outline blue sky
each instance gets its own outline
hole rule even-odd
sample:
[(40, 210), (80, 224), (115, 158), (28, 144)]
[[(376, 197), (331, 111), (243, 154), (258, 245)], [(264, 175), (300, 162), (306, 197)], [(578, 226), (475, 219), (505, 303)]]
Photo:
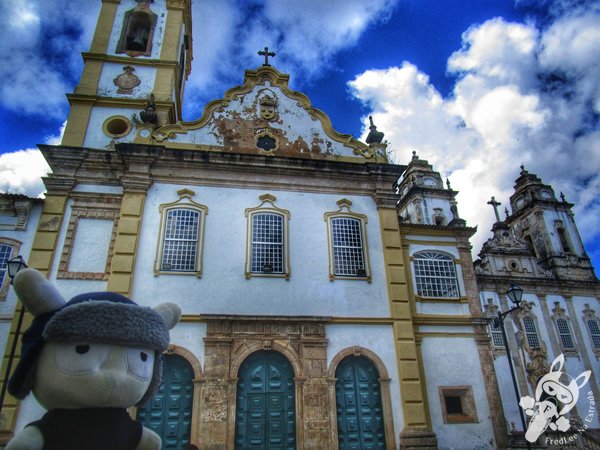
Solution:
[[(368, 115), (372, 113), (379, 130), (385, 133), (396, 162), (406, 165), (414, 149), (459, 190), (459, 211), (470, 225), (480, 227), (473, 243), (477, 250), (488, 236), (495, 215), (486, 203), (493, 194), (506, 207), (522, 163), (576, 205), (575, 212), (579, 230), (596, 268), (600, 265), (600, 120), (600, 0), (261, 0), (193, 0), (194, 59), (184, 105), (184, 119), (197, 119), (207, 101), (221, 97), (228, 88), (243, 83), (243, 69), (258, 67), (263, 61), (255, 52), (267, 45), (277, 53), (272, 65), (291, 76), (291, 87), (307, 94), (315, 106), (325, 111), (338, 131), (364, 138)], [(6, 0), (0, 3), (0, 154), (0, 190), (38, 195), (43, 189), (38, 177), (47, 169), (35, 146), (39, 143), (57, 143), (69, 109), (64, 93), (73, 91), (82, 70), (81, 51), (88, 51), (101, 0)]]

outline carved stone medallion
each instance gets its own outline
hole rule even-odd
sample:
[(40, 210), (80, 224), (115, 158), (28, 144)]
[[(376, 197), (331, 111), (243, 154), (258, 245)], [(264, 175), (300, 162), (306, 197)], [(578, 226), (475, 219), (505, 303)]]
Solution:
[(117, 93), (124, 94), (131, 94), (134, 88), (141, 84), (141, 80), (134, 74), (135, 68), (129, 65), (123, 67), (124, 72), (116, 77), (113, 81), (118, 88)]

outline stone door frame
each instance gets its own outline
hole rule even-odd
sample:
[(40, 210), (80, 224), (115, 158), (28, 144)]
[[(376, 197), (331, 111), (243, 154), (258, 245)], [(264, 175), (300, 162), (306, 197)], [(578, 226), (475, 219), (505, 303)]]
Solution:
[(331, 413), (327, 367), (327, 340), (325, 334), (325, 325), (330, 318), (316, 317), (202, 315), (206, 322), (204, 382), (202, 397), (203, 401), (199, 427), (205, 448), (234, 448), (238, 373), (240, 366), (249, 355), (259, 350), (270, 350), (280, 352), (290, 363), (294, 372), (296, 419), (296, 448), (331, 449)]

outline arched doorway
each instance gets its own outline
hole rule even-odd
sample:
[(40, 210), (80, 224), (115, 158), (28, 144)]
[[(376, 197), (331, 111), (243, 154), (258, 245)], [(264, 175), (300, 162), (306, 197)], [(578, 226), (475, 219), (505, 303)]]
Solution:
[(137, 420), (145, 426), (155, 432), (162, 438), (162, 449), (184, 449), (190, 442), (190, 438), (194, 385), (193, 386), (194, 372), (191, 364), (184, 358), (175, 354), (165, 355), (163, 379), (157, 392), (151, 400), (137, 411)]
[(236, 449), (254, 448), (259, 449), (295, 449), (296, 445), (295, 420), (295, 398), (294, 371), (288, 360), (281, 354), (275, 351), (258, 351), (248, 356), (241, 365), (238, 374), (236, 406), (236, 420), (235, 445)]
[(363, 356), (348, 356), (339, 363), (336, 370), (336, 398), (339, 450), (354, 449), (386, 449), (384, 421), (382, 407), (379, 374), (374, 364), (367, 358)]

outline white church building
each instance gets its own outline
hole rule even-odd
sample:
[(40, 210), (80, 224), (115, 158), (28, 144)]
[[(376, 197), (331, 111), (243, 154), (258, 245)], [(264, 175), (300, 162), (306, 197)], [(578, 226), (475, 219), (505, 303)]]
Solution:
[[(0, 342), (5, 346), (2, 372), (20, 353), (13, 343), (32, 318), (19, 322), (20, 306), (10, 284), (5, 262), (18, 255), (49, 278), (65, 298), (92, 291), (116, 291), (147, 307), (170, 300), (182, 307), (182, 320), (172, 331), (161, 390), (148, 404), (129, 413), (161, 436), (165, 448), (184, 449), (190, 443), (201, 449), (379, 449), (414, 448), (465, 449), (524, 448), (523, 429), (514, 383), (522, 396), (534, 396), (537, 383), (560, 353), (565, 357), (565, 371), (574, 377), (587, 369), (593, 373), (568, 418), (589, 427), (574, 438), (574, 448), (600, 448), (598, 413), (590, 414), (591, 398), (600, 399), (600, 286), (577, 231), (571, 204), (523, 167), (503, 221), (492, 201), (498, 219), (476, 262), (472, 259), (470, 241), (477, 228), (460, 218), (454, 189), (416, 151), (400, 164), (389, 163), (382, 134), (373, 124), (366, 143), (335, 130), (326, 113), (312, 107), (308, 97), (287, 87), (290, 75), (277, 71), (267, 48), (262, 66), (239, 75), (240, 84), (208, 104), (194, 122), (181, 120), (181, 104), (192, 57), (190, 0), (104, 0), (79, 85), (67, 95), (71, 108), (61, 145), (39, 146), (52, 171), (44, 180), (47, 191), (44, 200), (9, 194), (0, 194)], [(44, 412), (32, 396), (20, 402), (6, 394), (0, 415), (0, 445)], [(505, 294), (513, 283), (524, 289), (521, 307), (504, 319), (515, 384), (501, 330), (487, 319), (513, 307)], [(568, 433), (547, 429), (552, 439), (576, 434), (574, 425)]]

